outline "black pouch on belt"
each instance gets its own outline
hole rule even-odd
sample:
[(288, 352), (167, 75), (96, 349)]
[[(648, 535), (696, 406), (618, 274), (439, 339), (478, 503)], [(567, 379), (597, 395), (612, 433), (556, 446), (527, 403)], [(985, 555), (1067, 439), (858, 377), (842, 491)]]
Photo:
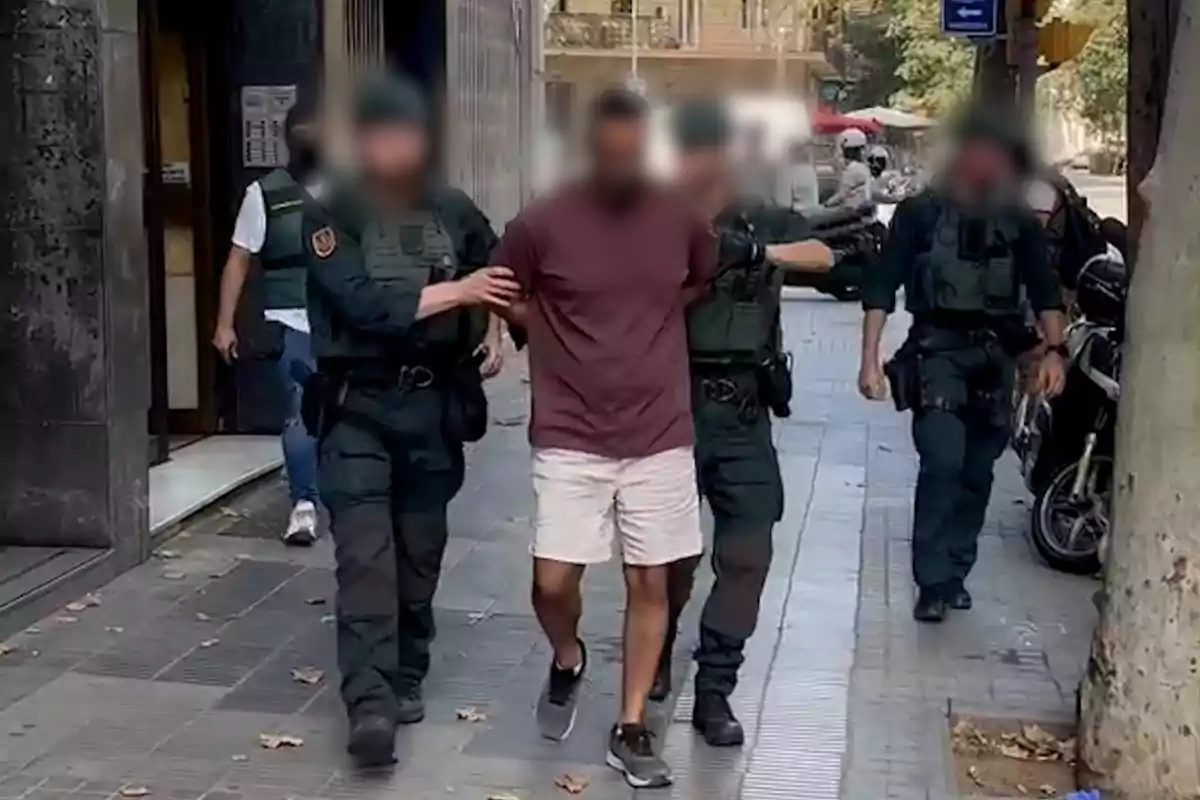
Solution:
[(314, 371), (306, 379), (303, 384), (300, 413), (302, 421), (306, 430), (311, 437), (320, 438), (323, 432), (323, 424), (327, 417), (328, 408), (333, 392), (333, 382), (327, 375)]
[(445, 395), (444, 433), (452, 440), (462, 442), (473, 442), (481, 440), (486, 433), (488, 421), (488, 405), (479, 368), (481, 360), (478, 355), (458, 362), (452, 370)]
[(790, 405), (794, 390), (792, 371), (792, 355), (787, 352), (777, 352), (768, 357), (760, 366), (757, 372), (759, 389), (763, 402), (777, 418), (788, 418), (791, 413)]
[(903, 348), (884, 365), (884, 373), (888, 381), (894, 404), (898, 411), (906, 411), (919, 406), (921, 381), (920, 372), (920, 355), (915, 352), (906, 352)]

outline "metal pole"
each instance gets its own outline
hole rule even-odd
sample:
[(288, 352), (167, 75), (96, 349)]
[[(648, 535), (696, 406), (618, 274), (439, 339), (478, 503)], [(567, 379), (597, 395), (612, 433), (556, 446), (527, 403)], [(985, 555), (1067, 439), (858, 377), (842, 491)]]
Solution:
[(1025, 125), (1032, 125), (1036, 108), (1036, 86), (1039, 75), (1038, 66), (1036, 16), (1036, 0), (1020, 0), (1019, 16), (1017, 22), (1018, 65), (1020, 114)]
[(631, 0), (631, 75), (636, 80), (638, 76), (638, 9), (639, 5), (638, 0)]

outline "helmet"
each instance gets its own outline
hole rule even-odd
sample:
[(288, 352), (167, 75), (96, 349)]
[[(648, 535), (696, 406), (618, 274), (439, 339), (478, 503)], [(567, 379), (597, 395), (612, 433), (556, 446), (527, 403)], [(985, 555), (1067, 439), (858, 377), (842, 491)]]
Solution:
[(856, 128), (852, 128), (842, 132), (839, 136), (839, 145), (842, 150), (857, 149), (866, 147), (867, 143), (866, 135), (860, 130)]
[(882, 166), (886, 167), (890, 161), (890, 156), (886, 148), (880, 145), (876, 145), (871, 147), (867, 154), (868, 160), (872, 162), (879, 162)]

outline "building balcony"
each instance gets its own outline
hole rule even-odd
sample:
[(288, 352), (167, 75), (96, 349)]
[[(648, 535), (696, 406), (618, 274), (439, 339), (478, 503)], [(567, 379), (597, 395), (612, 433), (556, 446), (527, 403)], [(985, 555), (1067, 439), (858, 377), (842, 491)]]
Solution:
[(566, 12), (552, 12), (547, 16), (545, 26), (545, 45), (547, 53), (553, 55), (584, 55), (627, 54), (632, 50), (635, 37), (639, 52), (646, 57), (683, 57), (820, 59), (826, 48), (825, 36), (818, 25), (783, 26), (775, 30), (716, 22), (703, 23), (694, 18), (683, 23), (668, 16), (633, 16), (621, 14)]
[(682, 45), (678, 24), (670, 19), (646, 16), (636, 18), (636, 29), (632, 16), (591, 13), (556, 12), (548, 15), (545, 30), (545, 46), (550, 52), (607, 51), (628, 51), (632, 48), (635, 37), (639, 50), (680, 50)]

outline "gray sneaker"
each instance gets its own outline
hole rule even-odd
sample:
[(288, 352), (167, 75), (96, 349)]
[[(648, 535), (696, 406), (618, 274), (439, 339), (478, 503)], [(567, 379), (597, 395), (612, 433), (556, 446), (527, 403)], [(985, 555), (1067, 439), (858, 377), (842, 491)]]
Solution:
[(543, 737), (560, 742), (569, 736), (575, 724), (579, 695), (587, 665), (587, 652), (582, 640), (579, 644), (581, 656), (580, 665), (575, 669), (561, 669), (552, 661), (549, 673), (536, 707), (536, 715), (539, 731)]
[(628, 784), (635, 788), (658, 788), (670, 786), (673, 781), (670, 769), (660, 756), (655, 754), (652, 747), (652, 734), (642, 725), (614, 725), (610, 739), (610, 748), (605, 761), (611, 767), (623, 773)]
[(425, 706), (422, 689), (419, 685), (407, 690), (397, 697), (396, 714), (396, 722), (402, 725), (417, 724), (425, 718)]

